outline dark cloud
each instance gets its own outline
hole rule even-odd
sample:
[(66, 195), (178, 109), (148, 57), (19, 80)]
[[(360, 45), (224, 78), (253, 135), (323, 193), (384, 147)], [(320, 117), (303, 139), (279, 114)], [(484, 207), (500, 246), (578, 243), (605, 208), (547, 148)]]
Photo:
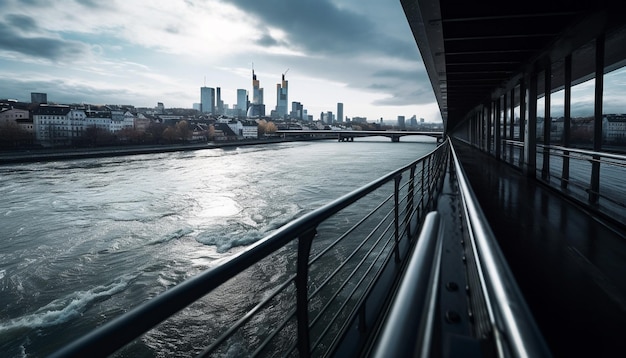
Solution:
[(12, 27), (17, 28), (25, 32), (30, 32), (37, 31), (39, 28), (35, 20), (31, 17), (25, 15), (17, 14), (9, 14), (4, 17), (7, 25)]
[(407, 56), (410, 52), (414, 59), (415, 48), (412, 52), (406, 50), (407, 45), (411, 46), (410, 42), (404, 42), (377, 30), (375, 23), (365, 16), (346, 9), (339, 8), (328, 0), (304, 0), (300, 1), (286, 0), (234, 0), (227, 3), (233, 4), (243, 11), (256, 17), (263, 23), (270, 27), (278, 28), (284, 31), (288, 37), (289, 44), (298, 49), (302, 49), (315, 53), (340, 54), (378, 52), (388, 53), (394, 56)]
[(52, 81), (25, 81), (15, 80), (8, 82), (0, 91), (0, 98), (15, 98), (19, 100), (29, 101), (31, 92), (39, 92), (48, 93), (48, 98), (51, 102), (68, 104), (71, 103), (90, 103), (99, 104), (108, 103), (112, 104), (119, 103), (121, 98), (131, 101), (136, 100), (136, 94), (124, 89), (108, 90), (98, 89), (85, 84), (69, 83), (65, 79), (59, 78)]
[(77, 3), (86, 7), (93, 9), (101, 8), (103, 3), (102, 1), (90, 0), (76, 0)]
[(24, 5), (33, 5), (41, 8), (42, 7), (47, 7), (53, 4), (48, 0), (21, 0), (21, 3)]
[(273, 37), (269, 34), (265, 33), (257, 40), (256, 41), (257, 44), (261, 46), (267, 47), (282, 46), (286, 46), (288, 45), (284, 41), (278, 40)]
[(30, 37), (23, 36), (18, 27), (12, 25), (20, 14), (19, 15), (7, 16), (4, 20), (0, 20), (0, 49), (18, 53), (29, 56), (56, 61), (65, 58), (72, 58), (89, 52), (89, 47), (83, 43), (42, 36)]
[(180, 31), (178, 27), (173, 25), (172, 25), (165, 27), (165, 31), (171, 34), (179, 34)]

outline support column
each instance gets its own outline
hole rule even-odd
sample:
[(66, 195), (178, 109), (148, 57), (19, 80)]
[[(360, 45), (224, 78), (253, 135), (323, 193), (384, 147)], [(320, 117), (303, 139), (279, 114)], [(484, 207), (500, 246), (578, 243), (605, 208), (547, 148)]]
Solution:
[(485, 107), (487, 112), (486, 115), (486, 151), (490, 154), (492, 153), (491, 148), (492, 137), (493, 109), (493, 101), (489, 103), (489, 105)]
[(501, 107), (501, 98), (499, 97), (495, 103), (495, 111), (494, 134), (494, 143), (495, 155), (498, 160), (501, 156), (501, 120), (500, 115)]
[[(572, 55), (565, 56), (564, 67), (564, 118), (562, 140), (562, 145), (566, 148), (568, 148), (570, 144), (571, 124), (571, 96), (572, 74)], [(569, 180), (569, 167), (570, 159), (569, 157), (570, 151), (564, 151), (562, 172), (561, 177), (561, 188), (565, 190), (568, 186)]]
[(551, 65), (552, 64), (548, 63), (545, 69), (544, 82), (544, 92), (545, 90), (544, 99), (545, 104), (544, 113), (544, 123), (543, 134), (544, 142), (543, 140), (544, 148), (543, 155), (542, 174), (542, 178), (544, 181), (548, 181), (550, 176), (550, 150), (546, 147), (550, 145), (551, 141), (550, 139), (551, 127), (551, 115), (550, 111), (551, 103)]
[[(526, 132), (526, 104), (527, 106), (526, 99), (526, 78), (522, 78), (520, 81), (520, 116), (519, 131), (520, 141), (525, 143)], [(519, 166), (523, 168), (525, 161), (525, 150), (524, 148), (520, 151)]]
[[(595, 95), (594, 118), (594, 126), (593, 149), (596, 153), (602, 151), (602, 132), (603, 98), (603, 79), (604, 63), (605, 41), (604, 35), (600, 35), (596, 40), (595, 67)], [(589, 196), (589, 202), (593, 205), (597, 205), (599, 201), (600, 181), (600, 156), (593, 156), (594, 161), (592, 162), (591, 181)]]
[(524, 151), (524, 157), (525, 159), (523, 168), (526, 175), (532, 177), (536, 176), (536, 134), (537, 112), (537, 75), (533, 72), (530, 77), (528, 100), (528, 119), (525, 126)]

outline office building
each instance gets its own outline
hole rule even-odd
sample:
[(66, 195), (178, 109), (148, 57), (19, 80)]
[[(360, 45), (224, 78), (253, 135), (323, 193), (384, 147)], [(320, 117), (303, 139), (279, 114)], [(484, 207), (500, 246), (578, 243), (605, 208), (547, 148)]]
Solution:
[(244, 114), (247, 110), (248, 106), (248, 94), (247, 90), (243, 89), (237, 89), (237, 109), (241, 110)]
[(47, 104), (47, 93), (40, 93), (32, 92), (31, 95), (31, 103)]
[(277, 84), (277, 101), (276, 110), (278, 118), (285, 118), (287, 114), (288, 108), (288, 82), (285, 78), (285, 74), (282, 74), (282, 79), (281, 83)]
[(201, 87), (201, 112), (206, 113), (213, 114), (215, 109), (215, 89), (207, 87)]
[(343, 114), (343, 103), (337, 103), (337, 122), (342, 123), (344, 119)]
[(398, 116), (397, 119), (398, 127), (401, 129), (406, 129), (405, 118), (405, 116)]
[(222, 88), (218, 87), (216, 89), (217, 100), (216, 98), (216, 107), (217, 107), (215, 115), (216, 114), (220, 115), (224, 114), (224, 103), (221, 98), (221, 89)]

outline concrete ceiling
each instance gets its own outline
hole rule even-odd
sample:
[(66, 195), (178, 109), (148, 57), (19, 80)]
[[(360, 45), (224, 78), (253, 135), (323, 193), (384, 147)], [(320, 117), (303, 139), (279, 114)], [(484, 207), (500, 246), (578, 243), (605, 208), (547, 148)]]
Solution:
[(606, 31), (607, 27), (625, 21), (611, 14), (613, 4), (601, 1), (571, 1), (531, 0), (512, 2), (493, 1), (423, 0), (401, 0), (408, 21), (418, 45), (436, 95), (444, 122), (448, 131), (454, 130), (472, 110), (503, 93), (516, 84), (519, 79), (541, 63), (550, 63), (569, 54), (573, 50)]

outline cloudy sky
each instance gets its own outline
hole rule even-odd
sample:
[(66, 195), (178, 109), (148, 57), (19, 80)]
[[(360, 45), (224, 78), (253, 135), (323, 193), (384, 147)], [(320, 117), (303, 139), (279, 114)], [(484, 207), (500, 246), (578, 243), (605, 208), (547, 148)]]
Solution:
[(50, 101), (63, 103), (126, 104), (151, 107), (162, 101), (166, 107), (190, 107), (199, 100), (199, 87), (205, 84), (210, 87), (221, 87), (223, 100), (231, 105), (236, 102), (236, 88), (243, 88), (251, 92), (251, 71), (252, 63), (264, 90), (267, 112), (276, 106), (276, 85), (286, 70), (289, 83), (289, 101), (300, 101), (316, 119), (321, 111), (336, 111), (336, 102), (343, 102), (346, 117), (365, 116), (371, 121), (380, 118), (395, 120), (398, 115), (422, 117), (427, 121), (441, 121), (437, 105), (417, 48), (398, 0), (124, 0), (99, 1), (95, 0), (2, 0), (0, 15), (0, 97), (29, 101), (31, 92), (46, 92)]

